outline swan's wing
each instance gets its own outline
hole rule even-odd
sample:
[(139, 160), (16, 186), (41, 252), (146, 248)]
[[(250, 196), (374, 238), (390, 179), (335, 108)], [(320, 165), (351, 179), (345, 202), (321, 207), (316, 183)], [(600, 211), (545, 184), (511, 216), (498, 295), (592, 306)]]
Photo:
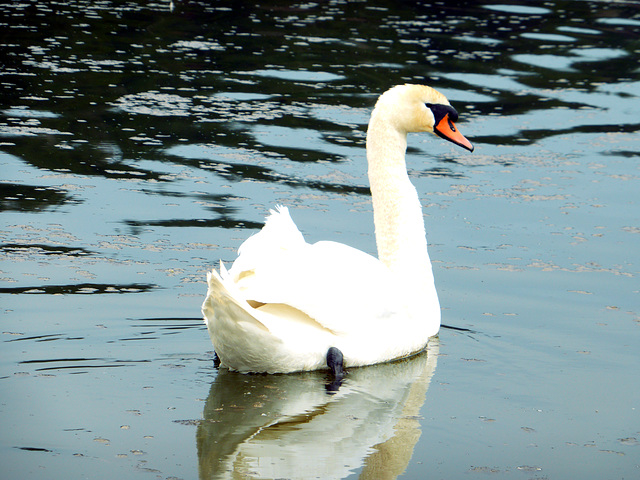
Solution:
[(243, 298), (259, 309), (263, 304), (270, 309), (278, 308), (298, 310), (334, 334), (347, 334), (360, 333), (387, 322), (402, 309), (401, 295), (390, 271), (376, 258), (346, 245), (334, 242), (319, 242), (312, 245), (305, 242), (280, 249), (266, 248), (263, 255), (256, 255), (257, 251), (252, 251), (251, 259), (240, 256), (229, 273)]

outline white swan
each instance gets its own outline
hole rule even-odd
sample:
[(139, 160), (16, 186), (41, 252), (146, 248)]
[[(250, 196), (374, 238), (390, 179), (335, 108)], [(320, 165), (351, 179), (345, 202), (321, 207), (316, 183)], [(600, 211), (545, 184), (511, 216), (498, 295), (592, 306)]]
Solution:
[(405, 161), (407, 132), (432, 132), (471, 151), (473, 147), (454, 125), (458, 115), (445, 97), (430, 86), (403, 85), (392, 88), (379, 97), (369, 123), (367, 135), (368, 172), (372, 196), (376, 239), (379, 259), (343, 244), (327, 241), (310, 244), (306, 242), (284, 206), (272, 211), (261, 231), (247, 239), (240, 247), (238, 257), (228, 271), (221, 262), (219, 273), (214, 270), (208, 273), (208, 293), (201, 309), (214, 347), (222, 366), (242, 372), (280, 373), (331, 368), (338, 377), (342, 374), (342, 366), (353, 367), (384, 362), (414, 354), (422, 350), (440, 328), (440, 309), (428, 252), (421, 206), (417, 192), (409, 180)]

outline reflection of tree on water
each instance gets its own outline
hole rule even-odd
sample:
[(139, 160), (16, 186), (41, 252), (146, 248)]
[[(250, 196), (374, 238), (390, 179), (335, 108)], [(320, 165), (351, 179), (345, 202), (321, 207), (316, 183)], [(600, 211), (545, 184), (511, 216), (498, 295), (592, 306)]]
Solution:
[(418, 415), (426, 397), (426, 391), (437, 364), (438, 340), (433, 338), (426, 352), (398, 362), (350, 370), (343, 384), (335, 394), (328, 394), (325, 388), (327, 374), (319, 372), (280, 375), (247, 375), (221, 370), (212, 385), (205, 405), (202, 423), (198, 426), (197, 439), (200, 478), (343, 478), (364, 465), (360, 479), (394, 479), (405, 470), (421, 433)]

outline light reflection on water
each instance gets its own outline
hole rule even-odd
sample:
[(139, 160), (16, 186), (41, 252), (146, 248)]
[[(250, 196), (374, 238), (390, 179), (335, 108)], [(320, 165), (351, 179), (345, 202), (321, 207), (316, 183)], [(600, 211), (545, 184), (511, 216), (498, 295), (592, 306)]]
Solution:
[(420, 435), (420, 413), (430, 381), (437, 364), (438, 347), (437, 341), (430, 345), (429, 350), (415, 357), (390, 364), (352, 370), (337, 392), (328, 394), (326, 374), (318, 372), (288, 375), (260, 375), (248, 376), (222, 370), (212, 385), (197, 432), (200, 478), (235, 478), (246, 474), (256, 478), (343, 478), (364, 464), (361, 478), (393, 478), (405, 470)]
[[(209, 339), (199, 319), (205, 271), (220, 260), (231, 261), (240, 242), (260, 227), (268, 207), (284, 202), (309, 240), (334, 239), (375, 254), (364, 150), (367, 119), (377, 95), (395, 83), (426, 82), (443, 91), (460, 113), (460, 127), (477, 149), (470, 155), (427, 135), (410, 135), (407, 156), (411, 177), (421, 195), (445, 324), (472, 328), (476, 333), (442, 330), (437, 371), (414, 423), (412, 455), (393, 454), (403, 465), (380, 462), (390, 479), (404, 470), (406, 478), (484, 473), (555, 478), (632, 478), (638, 472), (638, 298), (637, 277), (639, 109), (638, 50), (640, 11), (634, 3), (576, 1), (439, 5), (376, 2), (262, 3), (260, 7), (184, 2), (126, 3), (101, 2), (0, 4), (4, 20), (0, 42), (0, 214), (2, 353), (0, 360), (0, 454), (7, 478), (148, 476), (207, 479), (212, 465), (227, 464), (233, 450), (237, 465), (254, 468), (262, 448), (285, 451), (296, 465), (294, 442), (261, 425), (269, 441), (257, 447), (260, 435), (220, 445), (219, 438), (253, 409), (219, 406), (222, 396), (242, 392), (231, 404), (249, 401), (244, 388), (265, 388), (297, 378), (244, 377), (214, 370)], [(331, 477), (370, 476), (392, 427), (364, 434), (359, 454), (345, 458)], [(378, 375), (385, 367), (354, 372), (339, 394), (352, 400), (366, 398), (370, 390), (358, 387), (359, 375)], [(268, 420), (312, 412), (312, 406), (285, 413), (272, 396)], [(393, 401), (379, 411), (388, 426), (404, 422)], [(323, 392), (323, 381), (311, 375), (309, 391), (325, 402), (340, 403)], [(347, 406), (335, 416), (337, 426), (365, 417)], [(381, 390), (392, 385), (380, 376)]]

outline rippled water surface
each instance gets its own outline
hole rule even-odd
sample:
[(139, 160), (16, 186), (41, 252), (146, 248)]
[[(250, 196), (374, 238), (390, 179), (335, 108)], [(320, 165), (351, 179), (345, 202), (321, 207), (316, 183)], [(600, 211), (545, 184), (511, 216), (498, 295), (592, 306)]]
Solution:
[[(0, 2), (0, 461), (3, 478), (462, 478), (637, 478), (640, 473), (639, 155), (640, 149), (640, 4), (636, 2), (301, 2), (100, 2)], [(427, 134), (411, 134), (407, 156), (410, 175), (421, 196), (445, 325), (426, 353), (408, 361), (351, 371), (336, 395), (327, 395), (325, 374), (245, 376), (214, 368), (213, 351), (199, 311), (206, 290), (205, 273), (220, 260), (232, 261), (241, 241), (260, 227), (269, 207), (285, 203), (308, 240), (333, 239), (375, 254), (364, 146), (367, 120), (377, 96), (393, 84), (428, 83), (445, 94), (460, 113), (459, 127), (477, 147), (472, 154)]]

